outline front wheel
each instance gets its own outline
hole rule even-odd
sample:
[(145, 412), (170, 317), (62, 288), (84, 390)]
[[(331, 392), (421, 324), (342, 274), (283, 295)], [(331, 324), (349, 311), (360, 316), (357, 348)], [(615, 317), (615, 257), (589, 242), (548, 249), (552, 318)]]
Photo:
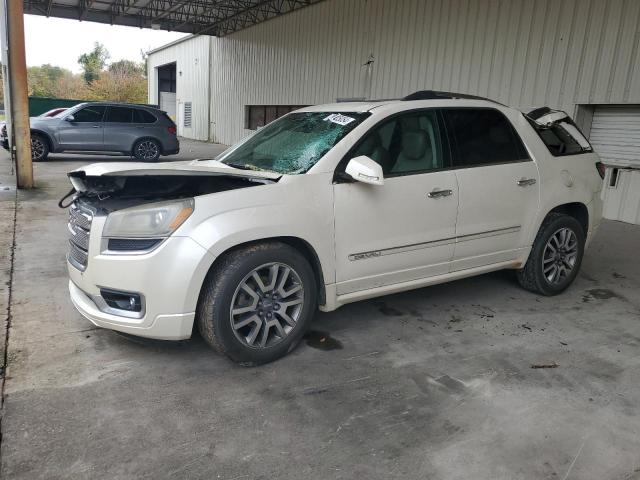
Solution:
[(133, 154), (136, 159), (140, 161), (149, 162), (153, 162), (158, 160), (160, 156), (161, 152), (161, 147), (158, 141), (151, 139), (142, 139), (135, 143), (133, 150)]
[(48, 156), (50, 150), (48, 140), (41, 135), (37, 134), (31, 134), (31, 147), (32, 161), (36, 162), (40, 161), (44, 161)]
[(535, 240), (528, 260), (523, 269), (518, 271), (518, 280), (525, 289), (548, 296), (559, 294), (571, 284), (577, 275), (581, 264), (584, 252), (585, 234), (581, 225), (576, 219), (567, 215), (556, 213), (550, 213), (542, 224)]
[(207, 277), (200, 296), (196, 320), (200, 333), (207, 343), (236, 362), (249, 366), (271, 362), (289, 353), (299, 342), (312, 319), (316, 306), (316, 284), (313, 270), (303, 255), (288, 245), (276, 241), (249, 246), (232, 252), (223, 257)]

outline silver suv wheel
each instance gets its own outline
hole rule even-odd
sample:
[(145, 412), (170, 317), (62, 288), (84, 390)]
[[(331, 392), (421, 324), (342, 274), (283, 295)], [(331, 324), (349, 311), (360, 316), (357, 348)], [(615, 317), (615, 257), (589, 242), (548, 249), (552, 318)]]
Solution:
[(32, 159), (37, 161), (44, 157), (46, 150), (46, 146), (43, 139), (38, 136), (32, 136), (31, 141), (31, 145)]
[(237, 339), (247, 346), (254, 348), (260, 348), (271, 347), (281, 342), (292, 331), (300, 317), (304, 301), (304, 289), (298, 273), (291, 267), (282, 263), (268, 263), (258, 267), (245, 276), (236, 289), (232, 299), (230, 312), (231, 326)]
[(159, 156), (159, 148), (156, 142), (152, 140), (143, 140), (136, 145), (134, 155), (135, 153), (136, 158), (144, 160), (153, 160)]
[(543, 273), (547, 280), (551, 284), (560, 284), (568, 277), (574, 268), (578, 257), (578, 241), (574, 232), (569, 228), (564, 227), (558, 230), (552, 235), (547, 242), (543, 251), (542, 262)]

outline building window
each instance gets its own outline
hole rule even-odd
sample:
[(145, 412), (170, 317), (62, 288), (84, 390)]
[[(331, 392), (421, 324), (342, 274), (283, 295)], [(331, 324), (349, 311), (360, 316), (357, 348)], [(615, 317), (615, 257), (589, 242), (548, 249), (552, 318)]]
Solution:
[(262, 127), (276, 119), (290, 112), (304, 107), (305, 106), (277, 105), (253, 105), (245, 107), (245, 128), (255, 130)]
[(191, 128), (192, 122), (192, 102), (186, 102), (184, 103), (184, 107), (183, 126), (186, 128)]

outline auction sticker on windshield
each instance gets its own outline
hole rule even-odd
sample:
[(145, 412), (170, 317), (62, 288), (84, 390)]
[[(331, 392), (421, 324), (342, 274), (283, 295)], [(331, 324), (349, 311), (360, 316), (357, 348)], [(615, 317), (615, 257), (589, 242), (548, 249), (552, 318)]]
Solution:
[(348, 124), (354, 121), (356, 119), (354, 118), (339, 114), (332, 114), (323, 119), (326, 121), (330, 121), (332, 122), (343, 126)]

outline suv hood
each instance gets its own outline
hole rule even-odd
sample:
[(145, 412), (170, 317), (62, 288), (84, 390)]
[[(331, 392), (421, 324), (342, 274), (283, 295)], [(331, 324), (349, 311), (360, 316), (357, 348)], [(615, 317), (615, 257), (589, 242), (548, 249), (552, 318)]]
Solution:
[(262, 179), (276, 181), (283, 175), (274, 172), (247, 170), (243, 170), (231, 167), (213, 159), (211, 160), (203, 160), (168, 162), (153, 164), (141, 162), (130, 162), (96, 163), (74, 170), (67, 175), (71, 178), (80, 178), (106, 176), (145, 176), (149, 175), (158, 176), (225, 176), (255, 179)]
[(170, 162), (157, 164), (124, 162), (92, 164), (67, 173), (74, 188), (59, 204), (62, 208), (63, 200), (73, 194), (75, 199), (82, 198), (93, 203), (95, 207), (111, 210), (137, 204), (170, 199), (192, 197), (241, 188), (253, 187), (277, 182), (282, 175), (272, 172), (263, 171), (243, 170), (231, 167), (214, 160), (198, 160), (194, 161)]

